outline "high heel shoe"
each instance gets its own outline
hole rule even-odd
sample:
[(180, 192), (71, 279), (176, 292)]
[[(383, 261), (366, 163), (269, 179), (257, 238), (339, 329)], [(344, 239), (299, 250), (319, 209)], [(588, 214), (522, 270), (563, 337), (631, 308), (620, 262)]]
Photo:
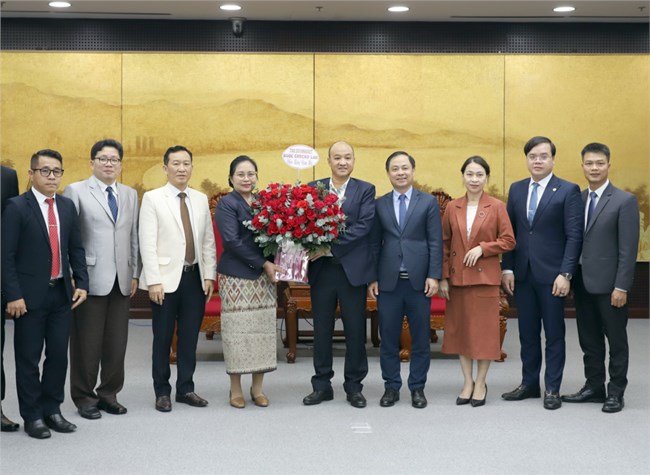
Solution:
[(456, 405), (465, 405), (469, 403), (470, 403), (474, 388), (473, 386), (472, 393), (470, 396), (470, 398), (463, 398), (459, 396), (456, 400)]
[(269, 400), (265, 394), (263, 393), (257, 396), (254, 396), (251, 387), (250, 394), (251, 398), (255, 405), (261, 407), (267, 407), (269, 404)]
[(485, 405), (488, 391), (487, 383), (485, 386), (485, 395), (483, 399), (479, 400), (472, 397), (470, 401), (471, 406), (473, 407), (477, 407)]
[(234, 398), (232, 397), (232, 393), (231, 392), (229, 393), (230, 405), (235, 408), (241, 409), (245, 407), (245, 401), (243, 397), (239, 396)]

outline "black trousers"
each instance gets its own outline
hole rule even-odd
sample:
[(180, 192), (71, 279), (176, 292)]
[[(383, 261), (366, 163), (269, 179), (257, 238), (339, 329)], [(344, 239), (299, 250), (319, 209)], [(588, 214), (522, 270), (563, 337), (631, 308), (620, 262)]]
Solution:
[[(113, 288), (107, 296), (88, 296), (87, 300), (74, 311), (70, 344), (70, 383), (72, 400), (77, 407), (96, 406), (99, 400), (115, 403), (117, 393), (122, 389), (125, 375), (124, 362), (128, 337), (129, 308), (130, 298), (121, 294), (117, 278)], [(100, 385), (96, 385), (100, 375)]]
[(609, 369), (610, 381), (607, 388), (607, 394), (622, 397), (628, 383), (627, 376), (629, 361), (629, 351), (626, 327), (628, 319), (628, 305), (619, 308), (611, 306), (611, 294), (592, 294), (588, 293), (583, 283), (580, 267), (574, 279), (574, 288), (577, 326), (580, 345), (583, 352), (584, 371), (587, 387), (597, 390), (604, 387), (606, 380), (606, 374), (605, 363), (607, 355), (605, 339), (609, 345)]
[(152, 354), (152, 372), (154, 388), (156, 397), (171, 395), (171, 387), (169, 380), (171, 375), (170, 364), (170, 349), (175, 325), (177, 322), (177, 373), (176, 390), (179, 395), (194, 391), (193, 375), (196, 367), (196, 350), (199, 332), (205, 309), (205, 297), (198, 267), (197, 265), (194, 270), (189, 272), (183, 272), (179, 286), (175, 292), (166, 293), (162, 306), (151, 302), (152, 314), (153, 345)]
[(5, 334), (5, 312), (7, 303), (3, 297), (1, 303), (1, 308), (0, 310), (2, 323), (1, 330), (1, 351), (0, 356), (1, 378), (0, 388), (1, 394), (1, 400), (4, 400), (5, 396), (5, 390), (6, 382), (4, 368), (4, 356)]
[(314, 327), (314, 343), (313, 358), (315, 373), (311, 381), (314, 390), (326, 390), (331, 388), (331, 380), (334, 375), (332, 345), (335, 323), (336, 309), (339, 304), (345, 333), (346, 349), (344, 371), (344, 390), (348, 393), (360, 392), (363, 387), (361, 382), (368, 373), (368, 364), (365, 344), (366, 332), (366, 285), (354, 286), (350, 284), (341, 265), (333, 258), (325, 258), (316, 284), (312, 285), (310, 289)]
[[(70, 329), (72, 315), (71, 304), (66, 293), (65, 285), (61, 279), (55, 287), (49, 287), (44, 308), (39, 310), (30, 310), (23, 316), (15, 320), (14, 345), (16, 365), (16, 382), (20, 414), (26, 423), (54, 414), (60, 413), (60, 405), (64, 399), (64, 386), (66, 377), (68, 360), (67, 358)], [(41, 375), (39, 365), (44, 345), (45, 347), (45, 357)]]

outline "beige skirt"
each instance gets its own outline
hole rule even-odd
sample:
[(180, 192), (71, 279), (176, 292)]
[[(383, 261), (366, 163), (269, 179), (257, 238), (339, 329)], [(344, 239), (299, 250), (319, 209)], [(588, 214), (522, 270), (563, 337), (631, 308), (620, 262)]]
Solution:
[(219, 274), (219, 291), (222, 301), (221, 322), (222, 338), (226, 370), (227, 374), (238, 374), (269, 372), (277, 369), (276, 307), (277, 303), (277, 295), (276, 286), (264, 272), (257, 280), (250, 280)]

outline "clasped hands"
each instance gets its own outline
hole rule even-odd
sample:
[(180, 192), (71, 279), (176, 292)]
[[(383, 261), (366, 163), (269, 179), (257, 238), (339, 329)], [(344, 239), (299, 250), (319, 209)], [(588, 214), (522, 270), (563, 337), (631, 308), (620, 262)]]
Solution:
[[(426, 278), (425, 283), (424, 292), (426, 297), (430, 298), (438, 292), (439, 283), (438, 279), (430, 278)], [(378, 284), (379, 282), (375, 281), (367, 285), (368, 287), (367, 293), (369, 298), (376, 299), (379, 293)]]

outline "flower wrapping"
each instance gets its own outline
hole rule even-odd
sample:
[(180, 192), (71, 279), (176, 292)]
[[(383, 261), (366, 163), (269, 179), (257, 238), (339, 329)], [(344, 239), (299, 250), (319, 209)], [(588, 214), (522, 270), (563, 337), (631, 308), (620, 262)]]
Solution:
[[(345, 230), (345, 215), (341, 209), (337, 194), (329, 192), (320, 181), (316, 187), (298, 183), (295, 185), (272, 183), (255, 195), (251, 204), (253, 218), (242, 223), (255, 234), (255, 241), (263, 250), (265, 256), (276, 255), (276, 264), (284, 267), (278, 278), (282, 280), (301, 282), (307, 282), (307, 268), (309, 253), (321, 249), (330, 247)], [(289, 245), (294, 244), (295, 248)]]
[(309, 257), (307, 249), (290, 241), (284, 241), (275, 256), (274, 263), (281, 268), (281, 272), (276, 272), (276, 278), (281, 281), (308, 283), (308, 269)]

